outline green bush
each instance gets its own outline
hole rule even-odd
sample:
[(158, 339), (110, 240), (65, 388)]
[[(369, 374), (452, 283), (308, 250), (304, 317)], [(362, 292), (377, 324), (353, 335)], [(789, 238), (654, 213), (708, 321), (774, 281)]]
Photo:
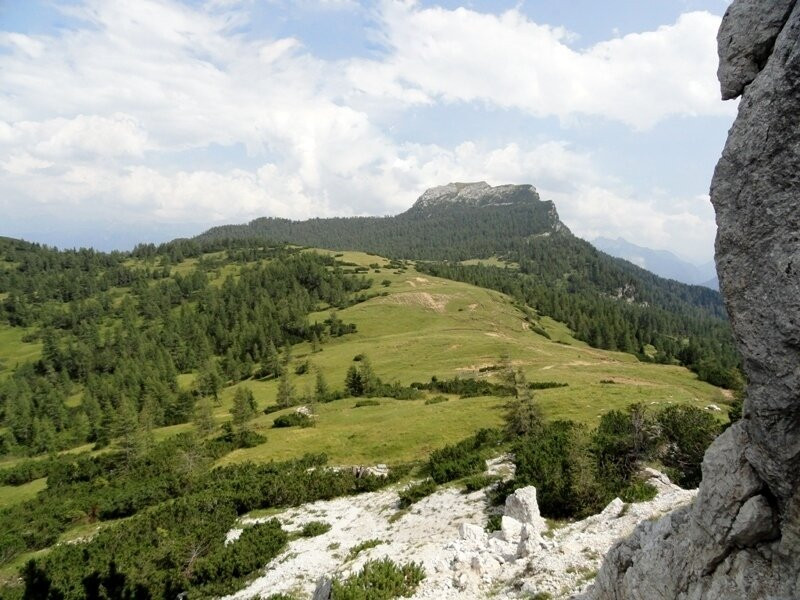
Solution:
[(612, 410), (603, 415), (598, 426), (592, 435), (592, 448), (597, 464), (598, 476), (605, 482), (611, 493), (618, 493), (638, 471), (642, 462), (653, 456), (658, 442), (658, 427), (654, 418), (639, 403), (629, 407), (627, 411)]
[(542, 514), (547, 517), (557, 518), (583, 517), (599, 512), (611, 498), (597, 480), (595, 463), (590, 452), (588, 431), (581, 425), (565, 420), (545, 424), (536, 434), (520, 439), (515, 446), (516, 475), (514, 486), (534, 485), (537, 489), (537, 497)]
[(376, 539), (369, 539), (371, 540), (366, 540), (350, 548), (348, 555), (348, 560), (351, 560), (357, 557), (362, 551), (370, 549), (378, 546), (384, 543), (382, 540)]
[(284, 428), (298, 426), (303, 428), (312, 427), (314, 423), (312, 418), (302, 413), (294, 412), (277, 417), (273, 422), (273, 428)]
[(480, 472), (484, 467), (483, 449), (492, 446), (496, 446), (502, 439), (502, 434), (496, 430), (482, 429), (473, 436), (453, 445), (446, 446), (431, 453), (428, 463), (428, 471), (431, 477), (435, 482), (441, 484)]
[(680, 486), (687, 488), (692, 488), (698, 485), (702, 476), (701, 469), (702, 459), (706, 450), (720, 432), (722, 426), (711, 414), (699, 408), (687, 405), (671, 405), (660, 412), (657, 417), (666, 445), (666, 449), (661, 457), (662, 462), (671, 469), (672, 476)]
[(333, 579), (331, 591), (331, 600), (388, 600), (399, 597), (409, 597), (413, 595), (418, 585), (426, 577), (422, 566), (411, 562), (400, 567), (388, 558), (381, 560), (367, 562), (361, 571), (343, 581)]
[(485, 530), (489, 533), (500, 530), (502, 523), (502, 515), (498, 513), (489, 515), (487, 522), (485, 526)]
[(448, 401), (447, 397), (440, 395), (439, 395), (426, 399), (424, 404), (427, 405), (432, 405), (440, 403), (443, 403)]
[(620, 495), (620, 499), (627, 503), (643, 502), (651, 500), (657, 495), (658, 491), (655, 486), (639, 479), (633, 479), (622, 491)]
[(237, 583), (254, 571), (258, 570), (282, 550), (288, 539), (287, 533), (282, 530), (278, 521), (272, 520), (245, 528), (238, 539), (234, 543), (221, 545), (216, 551), (198, 561), (192, 572), (191, 579), (192, 584), (209, 588), (208, 592), (224, 593), (235, 590)]
[(463, 482), (465, 492), (470, 493), (481, 490), (494, 484), (499, 481), (499, 477), (495, 475), (479, 474), (466, 478)]
[(369, 400), (362, 400), (358, 401), (354, 404), (353, 408), (357, 408), (375, 406), (379, 406), (381, 402), (374, 400), (367, 399)]
[(436, 483), (432, 479), (427, 479), (403, 489), (399, 492), (400, 502), (400, 507), (405, 508), (425, 497), (430, 495), (436, 491), (437, 487)]
[(313, 521), (304, 525), (300, 533), (301, 536), (306, 538), (315, 537), (324, 534), (331, 530), (331, 525), (329, 523), (318, 521)]

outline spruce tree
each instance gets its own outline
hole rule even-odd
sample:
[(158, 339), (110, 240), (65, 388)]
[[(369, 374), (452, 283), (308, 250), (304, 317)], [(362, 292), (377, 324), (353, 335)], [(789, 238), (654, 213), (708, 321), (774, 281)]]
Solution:
[(233, 403), (231, 410), (233, 425), (238, 428), (244, 429), (249, 421), (252, 419), (256, 411), (256, 402), (253, 394), (249, 387), (241, 386), (235, 391)]
[(202, 397), (196, 402), (194, 412), (194, 424), (197, 429), (199, 434), (204, 436), (207, 435), (213, 431), (215, 426), (213, 414), (213, 408), (210, 399), (206, 397)]
[(289, 371), (285, 369), (280, 378), (277, 394), (276, 401), (277, 404), (282, 407), (288, 407), (293, 405), (295, 401), (294, 395), (295, 395), (294, 387), (290, 379)]

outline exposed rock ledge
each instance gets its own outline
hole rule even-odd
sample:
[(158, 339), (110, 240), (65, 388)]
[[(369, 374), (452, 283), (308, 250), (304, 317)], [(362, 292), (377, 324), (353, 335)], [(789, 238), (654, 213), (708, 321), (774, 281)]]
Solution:
[(720, 81), (724, 99), (742, 95), (738, 114), (713, 178), (711, 198), (717, 213), (717, 265), (725, 301), (749, 380), (743, 420), (724, 433), (708, 450), (703, 464), (703, 478), (695, 504), (672, 513), (658, 522), (641, 524), (633, 535), (611, 550), (592, 590), (584, 598), (595, 600), (713, 600), (800, 599), (800, 151), (800, 4), (795, 0), (735, 0), (726, 13), (719, 33)]
[[(655, 470), (647, 473), (659, 492), (652, 501), (629, 505), (615, 499), (601, 514), (551, 531), (540, 516), (534, 488), (522, 488), (507, 499), (500, 531), (488, 535), (484, 530), (486, 499), (484, 491), (464, 495), (457, 489), (444, 489), (420, 501), (399, 518), (395, 518), (398, 499), (396, 489), (314, 503), (286, 511), (278, 517), (287, 529), (297, 530), (310, 521), (323, 521), (333, 525), (330, 531), (318, 537), (292, 541), (286, 551), (267, 565), (264, 574), (232, 597), (241, 600), (291, 592), (303, 598), (326, 598), (324, 583), (317, 588), (319, 580), (333, 575), (344, 576), (360, 569), (367, 560), (388, 557), (399, 563), (414, 561), (425, 565), (426, 576), (414, 597), (440, 600), (529, 597), (531, 593), (546, 592), (553, 598), (565, 598), (586, 587), (595, 575), (603, 555), (615, 541), (631, 532), (639, 522), (658, 517), (690, 502), (696, 492), (683, 490)], [(382, 541), (379, 545), (361, 552), (353, 559), (347, 555), (354, 546), (372, 539)]]

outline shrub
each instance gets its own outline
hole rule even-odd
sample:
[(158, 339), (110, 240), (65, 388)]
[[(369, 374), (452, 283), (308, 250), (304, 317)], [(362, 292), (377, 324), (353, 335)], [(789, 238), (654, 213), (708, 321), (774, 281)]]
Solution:
[(383, 560), (367, 562), (359, 573), (351, 576), (342, 582), (336, 579), (332, 581), (331, 600), (388, 600), (399, 597), (409, 597), (413, 595), (420, 582), (425, 578), (424, 568), (414, 562), (399, 566), (388, 558)]
[(429, 383), (425, 383), (415, 382), (411, 384), (413, 388), (447, 394), (457, 394), (462, 398), (485, 396), (513, 396), (517, 392), (514, 388), (507, 385), (496, 384), (485, 380), (455, 378), (448, 380), (439, 380), (435, 377), (432, 377)]
[(381, 403), (375, 400), (367, 399), (369, 400), (362, 400), (358, 401), (354, 404), (353, 408), (357, 408), (373, 406), (379, 406), (380, 404)]
[(474, 474), (482, 470), (484, 466), (482, 451), (484, 448), (497, 445), (502, 439), (502, 433), (496, 430), (488, 429), (482, 429), (473, 436), (453, 445), (446, 446), (431, 453), (428, 463), (428, 471), (432, 479), (437, 483), (441, 484)]
[(500, 530), (502, 523), (502, 515), (498, 513), (489, 515), (485, 528), (485, 530), (489, 533)]
[(634, 479), (622, 491), (620, 495), (620, 499), (627, 503), (643, 502), (651, 500), (657, 495), (658, 491), (653, 485), (639, 479)]
[(596, 458), (598, 473), (613, 494), (621, 490), (639, 469), (641, 462), (651, 457), (654, 453), (658, 438), (658, 427), (652, 416), (646, 412), (643, 405), (631, 405), (626, 412), (613, 410), (603, 415), (597, 428), (592, 436), (592, 450)]
[(440, 395), (439, 395), (426, 399), (424, 404), (427, 405), (432, 405), (440, 403), (443, 403), (448, 401), (447, 397)]
[(425, 497), (430, 495), (436, 491), (437, 487), (436, 483), (431, 479), (426, 479), (426, 480), (410, 486), (404, 489), (399, 492), (400, 502), (400, 508), (406, 508)]
[(324, 534), (331, 530), (331, 525), (329, 523), (318, 521), (313, 521), (304, 525), (300, 532), (301, 536), (306, 538), (315, 537)]
[(705, 451), (721, 430), (721, 424), (709, 413), (699, 408), (687, 405), (672, 405), (662, 410), (657, 417), (666, 446), (661, 459), (666, 466), (672, 469), (672, 476), (681, 487), (697, 487), (701, 478), (701, 463)]
[(308, 373), (310, 368), (310, 364), (308, 360), (307, 360), (298, 364), (295, 369), (295, 375), (302, 375)]
[(282, 530), (277, 520), (273, 520), (246, 528), (234, 543), (221, 546), (218, 550), (207, 557), (198, 560), (191, 577), (194, 585), (212, 584), (226, 584), (223, 589), (230, 590), (232, 584), (260, 568), (281, 551), (288, 539), (287, 534)]
[(278, 416), (273, 422), (273, 428), (283, 428), (297, 426), (304, 428), (313, 426), (313, 419), (307, 415), (296, 412)]
[(568, 383), (548, 381), (535, 381), (533, 382), (528, 382), (526, 385), (528, 389), (535, 390), (553, 389), (556, 388), (568, 387), (570, 385)]
[(482, 474), (478, 474), (465, 479), (463, 483), (465, 492), (469, 493), (481, 490), (494, 484), (499, 481), (499, 477), (495, 475)]
[(539, 506), (543, 515), (550, 518), (583, 517), (599, 511), (610, 499), (597, 480), (595, 473), (595, 464), (589, 450), (589, 441), (586, 429), (581, 425), (567, 421), (556, 421), (544, 425), (536, 434), (521, 439), (515, 446), (516, 477), (514, 486), (534, 485), (537, 489)]
[(348, 560), (351, 560), (358, 556), (362, 551), (370, 549), (378, 546), (384, 543), (382, 540), (376, 539), (369, 539), (371, 540), (366, 540), (352, 547), (351, 548), (348, 553)]

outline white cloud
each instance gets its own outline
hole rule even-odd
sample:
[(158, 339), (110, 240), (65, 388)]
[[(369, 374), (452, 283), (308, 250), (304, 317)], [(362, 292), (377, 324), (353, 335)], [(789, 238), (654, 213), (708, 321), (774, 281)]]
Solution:
[(655, 31), (633, 34), (603, 42), (581, 51), (571, 49), (572, 36), (564, 29), (535, 23), (515, 9), (496, 15), (464, 9), (422, 8), (413, 0), (384, 0), (380, 14), (382, 22), (381, 39), (388, 53), (381, 61), (354, 61), (349, 73), (355, 87), (363, 92), (425, 102), (482, 102), (505, 108), (519, 109), (538, 117), (556, 116), (567, 122), (577, 116), (601, 116), (644, 130), (672, 115), (731, 115), (734, 107), (721, 103), (715, 74), (717, 65), (716, 34), (721, 18), (706, 12), (684, 13), (675, 24), (660, 27)]
[[(688, 13), (672, 26), (599, 44), (581, 53), (570, 48), (570, 32), (532, 22), (515, 10), (494, 16), (467, 10), (422, 9), (415, 2), (387, 1), (380, 5), (379, 22), (387, 55), (381, 60), (326, 61), (313, 56), (298, 38), (252, 40), (236, 33), (245, 20), (248, 2), (217, 0), (198, 10), (167, 0), (88, 0), (65, 9), (90, 25), (53, 35), (0, 34), (0, 101), (0, 152), (8, 157), (0, 163), (0, 192), (6, 207), (34, 202), (51, 208), (56, 219), (59, 210), (91, 212), (98, 207), (117, 212), (131, 222), (234, 222), (265, 215), (292, 217), (394, 213), (407, 207), (425, 188), (454, 180), (486, 180), (492, 183), (532, 183), (557, 203), (564, 219), (578, 234), (624, 235), (633, 241), (668, 241), (671, 234), (691, 245), (704, 236), (707, 245), (713, 220), (694, 206), (645, 202), (599, 172), (590, 154), (561, 141), (484, 143), (476, 139), (447, 147), (393, 139), (384, 125), (388, 110), (401, 117), (409, 106), (453, 102), (476, 102), (564, 119), (597, 115), (644, 128), (672, 114), (721, 114), (710, 66), (716, 17), (703, 13)], [(186, 151), (209, 152), (201, 168), (185, 165)], [(241, 165), (227, 162), (226, 151), (243, 147), (248, 155)], [(350, 1), (318, 3), (347, 9)]]

